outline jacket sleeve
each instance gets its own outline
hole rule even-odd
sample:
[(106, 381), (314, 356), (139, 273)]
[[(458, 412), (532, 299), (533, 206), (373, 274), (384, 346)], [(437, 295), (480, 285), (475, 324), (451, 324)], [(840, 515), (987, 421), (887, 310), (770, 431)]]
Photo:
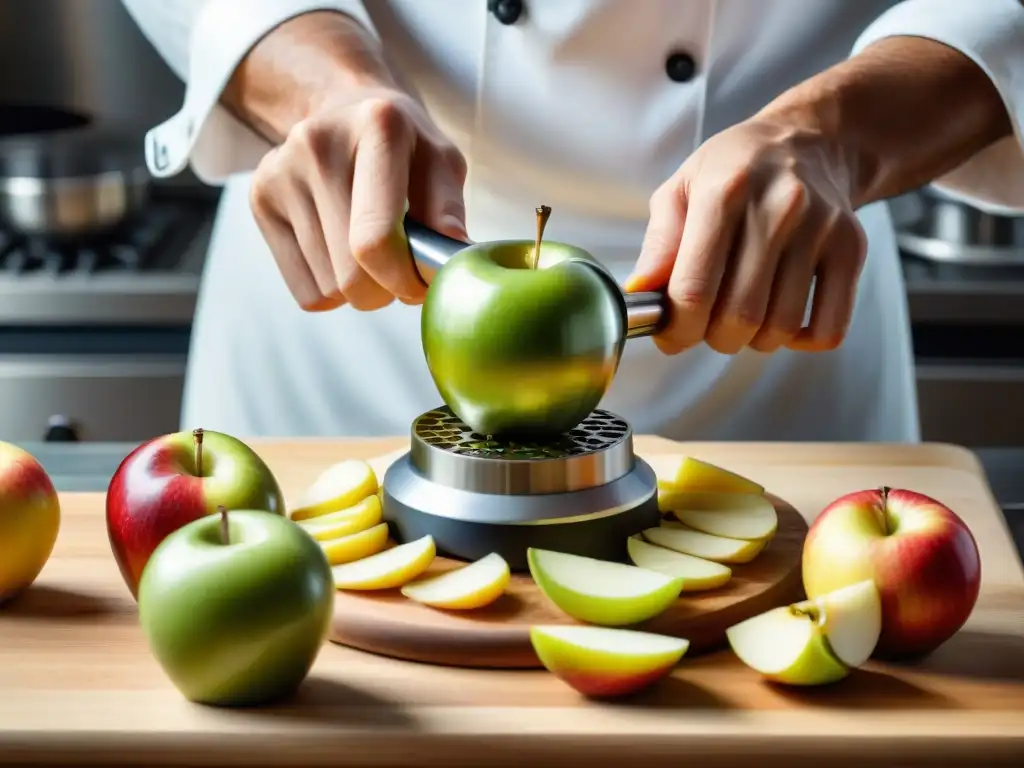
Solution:
[(146, 138), (146, 158), (151, 173), (158, 178), (177, 175), (191, 164), (196, 176), (208, 183), (217, 184), (234, 174), (253, 170), (271, 145), (218, 104), (220, 97), (235, 69), (259, 40), (284, 22), (306, 13), (323, 10), (335, 10), (353, 17), (376, 36), (376, 30), (361, 0), (169, 0), (121, 0), (146, 37), (169, 65), (187, 84), (182, 110), (148, 132)]
[(913, 36), (931, 39), (957, 49), (976, 63), (992, 81), (1002, 98), (1012, 122), (1013, 135), (988, 147), (951, 172), (935, 181), (933, 185), (952, 196), (991, 213), (1024, 213), (1024, 4), (1018, 0), (903, 0), (880, 17), (864, 31), (855, 44), (854, 54), (880, 39), (896, 36)]

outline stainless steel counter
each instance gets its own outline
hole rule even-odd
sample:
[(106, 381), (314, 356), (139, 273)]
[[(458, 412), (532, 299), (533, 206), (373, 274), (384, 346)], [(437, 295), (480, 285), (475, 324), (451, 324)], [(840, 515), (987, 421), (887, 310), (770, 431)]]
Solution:
[[(34, 443), (21, 443), (23, 447), (37, 457), (47, 470), (59, 490), (67, 492), (95, 492), (104, 491), (122, 459), (136, 446), (130, 443)], [(1002, 507), (1019, 552), (1024, 556), (1024, 449), (1006, 448), (977, 449), (996, 498)]]

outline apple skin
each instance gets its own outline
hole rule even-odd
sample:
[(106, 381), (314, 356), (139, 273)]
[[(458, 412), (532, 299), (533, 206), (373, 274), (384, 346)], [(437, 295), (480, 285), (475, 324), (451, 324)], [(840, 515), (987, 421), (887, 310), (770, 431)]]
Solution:
[(157, 547), (144, 571), (139, 590), (139, 618), (153, 654), (176, 687), (190, 701), (219, 706), (257, 706), (291, 695), (305, 678), (327, 636), (333, 612), (334, 590), (331, 568), (320, 546), (289, 519), (259, 510), (229, 511), (230, 544), (222, 544), (220, 516), (203, 516), (171, 534)]
[(56, 541), (60, 524), (60, 508), (58, 496), (50, 478), (40, 463), (31, 454), (10, 443), (0, 442), (0, 603), (18, 595), (33, 583), (49, 559)]
[(968, 527), (951, 509), (931, 498), (909, 490), (871, 489), (848, 494), (831, 503), (812, 524), (804, 544), (802, 566), (805, 591), (810, 599), (866, 579), (872, 579), (879, 591), (882, 605), (882, 632), (874, 657), (890, 659), (919, 657), (928, 654), (954, 635), (968, 619), (980, 593), (981, 565), (977, 545)]
[(185, 431), (156, 438), (137, 447), (119, 465), (108, 488), (106, 499), (106, 517), (109, 541), (121, 574), (133, 596), (137, 596), (138, 584), (149, 557), (166, 536), (197, 518), (217, 512), (219, 505), (229, 509), (256, 509), (279, 515), (286, 514), (283, 496), (276, 480), (268, 467), (254, 451), (237, 438), (208, 430), (202, 433), (203, 477), (196, 472), (194, 432)]
[(588, 253), (563, 243), (543, 242), (539, 269), (530, 269), (534, 243), (526, 241), (502, 241), (471, 246), (457, 253), (433, 278), (421, 312), (421, 335), (428, 367), (443, 400), (461, 420), (481, 435), (527, 435), (534, 437), (558, 435), (575, 427), (595, 409), (615, 374), (624, 341), (626, 317), (620, 290)]

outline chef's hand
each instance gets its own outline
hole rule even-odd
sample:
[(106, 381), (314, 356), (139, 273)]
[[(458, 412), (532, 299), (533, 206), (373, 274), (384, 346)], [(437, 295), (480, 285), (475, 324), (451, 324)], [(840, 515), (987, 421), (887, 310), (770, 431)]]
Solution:
[[(412, 261), (402, 226), (407, 200), (411, 217), (442, 233), (465, 240), (463, 189), (467, 167), (463, 156), (432, 122), (421, 105), (395, 83), (370, 47), (376, 43), (359, 38), (366, 48), (356, 59), (360, 70), (356, 77), (347, 71), (340, 87), (331, 88), (310, 101), (316, 105), (286, 133), (283, 141), (262, 160), (252, 179), (251, 208), (291, 293), (305, 311), (323, 311), (347, 304), (358, 310), (374, 310), (390, 304), (395, 297), (410, 305), (423, 301), (426, 289)], [(300, 30), (306, 42), (340, 17), (327, 15), (313, 19), (314, 30)], [(346, 30), (348, 50), (353, 48), (352, 30)]]
[[(782, 115), (762, 114), (711, 137), (651, 196), (649, 225), (637, 267), (625, 288), (630, 291), (667, 289), (670, 307), (668, 325), (654, 340), (663, 352), (674, 355), (703, 341), (719, 353), (734, 354), (747, 347), (766, 353), (784, 347), (815, 352), (834, 349), (843, 340), (852, 316), (858, 280), (865, 257), (866, 240), (851, 203), (851, 175), (827, 141), (818, 132)], [(809, 325), (803, 325), (813, 281), (814, 293)]]

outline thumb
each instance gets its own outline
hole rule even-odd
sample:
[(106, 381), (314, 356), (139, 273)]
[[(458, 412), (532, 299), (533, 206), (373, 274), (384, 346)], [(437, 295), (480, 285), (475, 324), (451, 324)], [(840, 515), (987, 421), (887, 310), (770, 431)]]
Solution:
[(659, 290), (667, 286), (674, 266), (682, 235), (685, 216), (685, 205), (676, 185), (672, 184), (656, 191), (652, 196), (650, 206), (650, 217), (638, 260), (631, 275), (624, 284), (624, 290), (628, 293)]
[(465, 222), (466, 214), (463, 192), (465, 177), (465, 166), (460, 154), (457, 162), (448, 157), (434, 156), (424, 164), (421, 170), (410, 180), (409, 201), (410, 214), (428, 227), (449, 237), (468, 242), (469, 238)]

